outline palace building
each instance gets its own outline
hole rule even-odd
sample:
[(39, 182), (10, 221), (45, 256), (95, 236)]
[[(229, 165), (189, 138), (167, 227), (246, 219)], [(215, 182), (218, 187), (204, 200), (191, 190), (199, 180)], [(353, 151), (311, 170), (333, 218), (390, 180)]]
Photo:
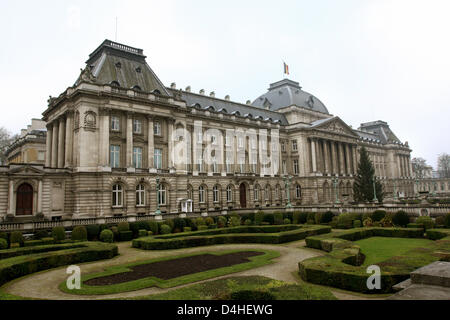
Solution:
[[(377, 177), (384, 186), (387, 199), (395, 192), (400, 196), (414, 196), (414, 189), (409, 146), (398, 139), (385, 121), (364, 122), (358, 129), (353, 129), (337, 116), (330, 114), (329, 109), (315, 96), (303, 90), (299, 83), (288, 79), (272, 83), (266, 92), (245, 104), (231, 101), (230, 97), (218, 98), (214, 93), (192, 92), (190, 87), (179, 89), (174, 83), (166, 88), (147, 63), (143, 50), (106, 40), (91, 53), (77, 81), (57, 97), (51, 97), (41, 119), (46, 122), (45, 163), (16, 161), (0, 168), (0, 220), (7, 221), (30, 218), (73, 219), (135, 215), (153, 215), (158, 206), (162, 213), (180, 213), (182, 201), (189, 201), (193, 212), (218, 212), (263, 208), (284, 208), (289, 198), (293, 206), (331, 204), (335, 202), (335, 189), (341, 202), (352, 202), (352, 186), (358, 163), (358, 149), (365, 145), (375, 166)], [(210, 144), (218, 146), (207, 161), (203, 152)], [(262, 154), (268, 154), (270, 163), (262, 163)], [(285, 183), (287, 175), (291, 177), (290, 184)], [(157, 177), (160, 181), (158, 192), (156, 182)], [(234, 136), (227, 132), (237, 132)]]

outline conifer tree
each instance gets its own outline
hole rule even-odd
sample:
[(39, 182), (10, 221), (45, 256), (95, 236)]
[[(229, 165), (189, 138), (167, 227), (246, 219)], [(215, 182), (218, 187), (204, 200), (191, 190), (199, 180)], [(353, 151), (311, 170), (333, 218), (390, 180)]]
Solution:
[[(374, 193), (373, 182), (375, 178), (375, 170), (365, 147), (360, 148), (360, 160), (358, 164), (357, 174), (355, 178), (355, 182), (353, 186), (354, 201), (359, 202), (371, 202), (374, 198)], [(379, 181), (375, 180), (375, 184), (376, 196), (379, 202), (382, 202), (383, 196), (383, 187)]]

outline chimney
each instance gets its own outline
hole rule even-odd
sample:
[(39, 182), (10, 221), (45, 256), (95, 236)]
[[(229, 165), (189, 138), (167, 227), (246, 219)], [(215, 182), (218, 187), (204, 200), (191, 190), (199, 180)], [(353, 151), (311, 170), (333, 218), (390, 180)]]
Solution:
[(171, 89), (176, 89), (176, 83), (174, 82), (170, 84), (172, 85), (171, 86), (170, 85)]
[(205, 93), (205, 90), (203, 89), (202, 89), (198, 92), (202, 95), (206, 94)]
[(185, 89), (186, 92), (191, 92), (191, 87), (189, 86), (188, 85)]
[(225, 98), (225, 100), (229, 101), (230, 100), (230, 96), (228, 95), (226, 95)]
[(214, 98), (215, 96), (215, 92), (213, 91), (209, 94), (211, 95), (209, 96)]

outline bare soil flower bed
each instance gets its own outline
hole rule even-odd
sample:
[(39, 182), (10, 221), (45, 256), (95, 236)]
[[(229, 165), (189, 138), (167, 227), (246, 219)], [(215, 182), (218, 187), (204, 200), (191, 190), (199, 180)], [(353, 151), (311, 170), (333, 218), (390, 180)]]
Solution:
[(146, 264), (130, 267), (132, 271), (119, 273), (111, 275), (91, 279), (83, 282), (90, 286), (99, 286), (112, 285), (141, 279), (149, 277), (156, 277), (160, 279), (166, 280), (201, 272), (219, 268), (226, 267), (248, 262), (250, 261), (248, 258), (264, 254), (263, 252), (249, 251), (243, 251), (222, 255), (204, 254), (180, 258)]

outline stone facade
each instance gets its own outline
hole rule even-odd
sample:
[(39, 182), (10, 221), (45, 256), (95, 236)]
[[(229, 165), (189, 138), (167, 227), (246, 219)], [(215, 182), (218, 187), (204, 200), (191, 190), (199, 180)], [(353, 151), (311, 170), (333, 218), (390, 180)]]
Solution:
[[(0, 218), (16, 219), (34, 217), (73, 219), (93, 217), (110, 217), (124, 215), (152, 215), (159, 201), (162, 213), (179, 213), (182, 199), (192, 199), (194, 213), (259, 208), (278, 208), (286, 206), (288, 196), (294, 206), (335, 203), (335, 192), (333, 178), (337, 178), (338, 197), (341, 202), (352, 202), (352, 187), (358, 161), (358, 149), (364, 146), (368, 149), (378, 177), (383, 184), (388, 198), (394, 191), (403, 196), (413, 196), (414, 192), (409, 145), (398, 140), (384, 121), (378, 121), (362, 124), (358, 130), (353, 129), (337, 116), (332, 116), (319, 100), (301, 89), (296, 82), (286, 79), (271, 85), (269, 92), (272, 96), (263, 95), (253, 103), (242, 104), (230, 101), (229, 96), (219, 100), (214, 94), (192, 93), (189, 87), (184, 90), (177, 89), (174, 83), (166, 88), (147, 64), (142, 50), (105, 40), (91, 55), (75, 84), (55, 98), (51, 97), (42, 118), (47, 124), (45, 164), (11, 165), (0, 168)], [(213, 157), (224, 160), (208, 163), (202, 153), (210, 145), (218, 144)], [(18, 214), (17, 205), (32, 206), (31, 214)], [(263, 165), (261, 156), (264, 152), (270, 156), (270, 166)], [(292, 177), (288, 193), (284, 179), (287, 175)], [(26, 192), (33, 195), (27, 205), (22, 198)], [(156, 177), (160, 178), (160, 193), (157, 199)], [(293, 96), (294, 100), (276, 100)], [(236, 132), (229, 139), (226, 132)]]

